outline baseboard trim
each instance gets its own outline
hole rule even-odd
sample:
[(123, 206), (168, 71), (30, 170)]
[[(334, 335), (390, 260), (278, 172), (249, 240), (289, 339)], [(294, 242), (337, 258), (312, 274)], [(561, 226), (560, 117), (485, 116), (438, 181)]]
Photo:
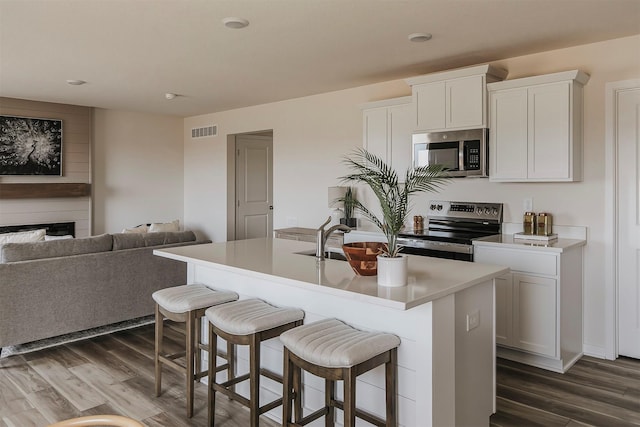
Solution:
[(584, 355), (585, 355), (602, 359), (606, 359), (606, 349), (603, 347), (585, 344), (583, 344), (583, 351)]

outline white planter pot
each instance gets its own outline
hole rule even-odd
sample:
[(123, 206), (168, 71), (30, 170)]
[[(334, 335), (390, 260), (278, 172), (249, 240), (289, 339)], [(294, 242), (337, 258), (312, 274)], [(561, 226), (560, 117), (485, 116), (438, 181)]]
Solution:
[(394, 287), (401, 287), (407, 285), (408, 271), (408, 257), (404, 256), (393, 258), (378, 256), (377, 259), (378, 263), (377, 270), (377, 282), (379, 286)]

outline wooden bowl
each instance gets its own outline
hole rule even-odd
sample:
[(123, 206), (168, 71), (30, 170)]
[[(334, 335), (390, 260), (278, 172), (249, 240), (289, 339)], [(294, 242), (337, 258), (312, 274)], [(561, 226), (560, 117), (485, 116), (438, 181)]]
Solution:
[(347, 259), (350, 265), (356, 274), (362, 276), (372, 276), (377, 275), (377, 256), (381, 253), (385, 243), (375, 242), (353, 242), (355, 243), (344, 244), (342, 248)]

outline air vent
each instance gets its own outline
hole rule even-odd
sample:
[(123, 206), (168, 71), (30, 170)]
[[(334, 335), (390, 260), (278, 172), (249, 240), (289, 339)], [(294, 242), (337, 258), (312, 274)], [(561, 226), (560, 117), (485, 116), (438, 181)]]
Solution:
[(192, 131), (192, 138), (200, 138), (217, 136), (217, 125), (213, 125), (204, 127), (196, 128), (192, 128), (191, 133)]

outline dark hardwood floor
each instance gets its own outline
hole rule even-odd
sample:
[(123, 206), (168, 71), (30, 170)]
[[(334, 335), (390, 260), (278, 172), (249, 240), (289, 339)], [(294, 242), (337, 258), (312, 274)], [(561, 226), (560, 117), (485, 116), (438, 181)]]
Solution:
[[(154, 397), (153, 338), (153, 324), (22, 355), (0, 359), (0, 427), (43, 427), (52, 422), (83, 415), (102, 413), (115, 413), (131, 416), (152, 427), (206, 426), (206, 385), (196, 385), (195, 414), (192, 419), (185, 418), (185, 397), (183, 377), (167, 369), (163, 370), (163, 395)], [(640, 361), (626, 358), (610, 361), (584, 357), (567, 373), (562, 375), (500, 359), (498, 363), (497, 400), (497, 413), (491, 417), (491, 426), (640, 426)], [(246, 408), (220, 397), (216, 417), (219, 427), (243, 427), (249, 424)], [(179, 327), (169, 327), (166, 343), (179, 351), (184, 345)], [(261, 426), (276, 426), (273, 421), (263, 417)]]
[(497, 413), (491, 417), (491, 426), (604, 426), (640, 426), (640, 360), (625, 358), (609, 361), (585, 356), (565, 374), (559, 374), (498, 358), (497, 367)]
[[(207, 386), (198, 382), (195, 389), (194, 415), (192, 419), (186, 418), (186, 400), (184, 377), (170, 369), (163, 369), (162, 387), (163, 391), (160, 397), (155, 397), (153, 352), (154, 346), (154, 324), (21, 355), (0, 359), (0, 427), (43, 427), (53, 422), (79, 416), (95, 414), (120, 414), (140, 420), (149, 427), (207, 426)], [(217, 399), (216, 418), (219, 427), (245, 427), (249, 425), (248, 409), (221, 396)], [(165, 349), (172, 353), (184, 350), (184, 339), (181, 326), (170, 326), (165, 328)], [(279, 424), (262, 416), (261, 426), (273, 427)]]

